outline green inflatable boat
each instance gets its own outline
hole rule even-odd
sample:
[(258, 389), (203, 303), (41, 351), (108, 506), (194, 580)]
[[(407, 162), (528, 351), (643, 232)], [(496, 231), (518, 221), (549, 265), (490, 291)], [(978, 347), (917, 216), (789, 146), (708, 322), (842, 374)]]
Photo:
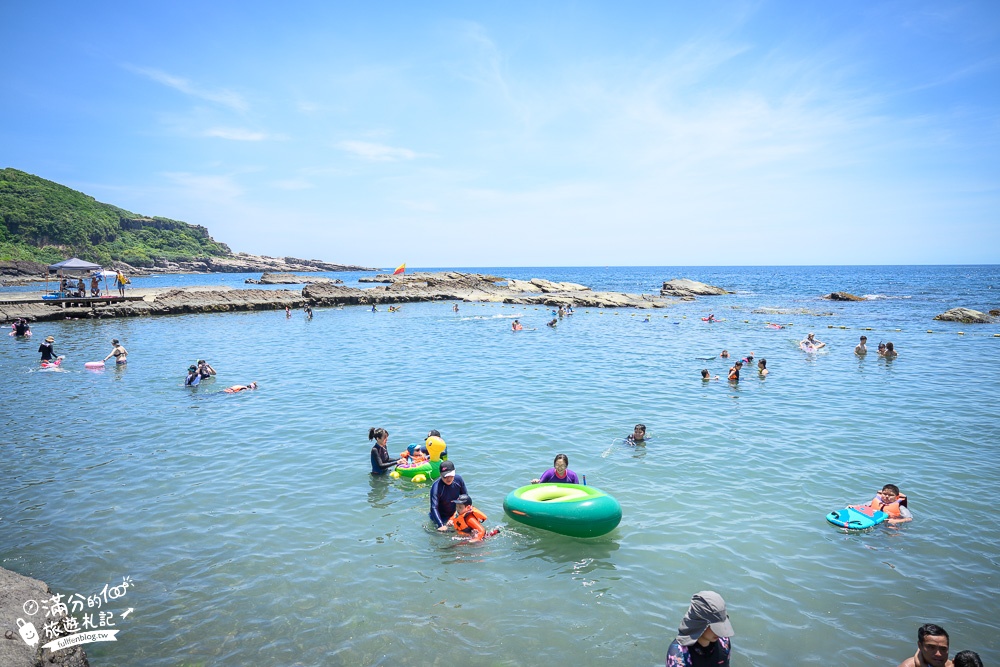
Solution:
[(510, 492), (506, 497), (503, 505), (505, 513), (513, 520), (523, 524), (573, 537), (594, 537), (606, 534), (615, 528), (621, 521), (622, 513), (620, 505), (615, 498), (595, 487), (558, 483), (543, 483), (524, 486)]

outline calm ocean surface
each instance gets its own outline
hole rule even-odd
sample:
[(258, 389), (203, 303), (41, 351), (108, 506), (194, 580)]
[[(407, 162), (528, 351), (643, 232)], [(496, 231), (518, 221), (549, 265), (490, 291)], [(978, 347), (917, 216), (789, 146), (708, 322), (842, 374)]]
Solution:
[[(90, 596), (131, 576), (126, 597), (108, 602), (119, 641), (86, 645), (93, 665), (659, 665), (694, 592), (713, 588), (726, 598), (735, 629), (733, 665), (893, 665), (913, 654), (917, 626), (933, 621), (950, 630), (953, 650), (976, 649), (988, 665), (1000, 662), (997, 624), (1000, 553), (1000, 476), (999, 325), (956, 325), (931, 320), (949, 307), (1000, 308), (1000, 266), (894, 267), (655, 267), (474, 269), (510, 277), (567, 280), (606, 290), (653, 293), (665, 279), (684, 276), (725, 287), (737, 293), (651, 311), (585, 309), (547, 329), (550, 309), (496, 304), (409, 303), (395, 315), (359, 307), (316, 310), (314, 320), (277, 311), (37, 324), (33, 341), (0, 340), (0, 365), (5, 383), (0, 468), (0, 566), (46, 581), (58, 594)], [(427, 486), (370, 476), (367, 430), (387, 427), (391, 453), (439, 428), (475, 502), (503, 532), (479, 546), (459, 544), (429, 528)], [(582, 541), (512, 524), (502, 514), (503, 496), (545, 470), (559, 451), (569, 455), (571, 468), (621, 501), (623, 523), (608, 536)], [(826, 512), (870, 498), (888, 481), (909, 495), (914, 522), (850, 536), (825, 523)], [(697, 360), (723, 350), (766, 358), (771, 374), (763, 381), (748, 367), (736, 388), (724, 381), (730, 360)], [(241, 287), (246, 275), (136, 278), (136, 287), (223, 284)], [(83, 363), (107, 355), (114, 336), (130, 350), (128, 368), (85, 372)], [(211, 361), (219, 377), (193, 390), (182, 386), (185, 369), (199, 357)], [(36, 348), (45, 335), (54, 335), (65, 371), (39, 371)], [(615, 444), (641, 421), (653, 439), (640, 449)], [(830, 347), (807, 357), (796, 345), (811, 330)], [(861, 303), (833, 303), (817, 298), (837, 289), (871, 297)], [(900, 357), (886, 362), (873, 352), (879, 340), (894, 341)], [(223, 387), (255, 380), (257, 391), (226, 396)], [(851, 351), (863, 333), (872, 351), (863, 360)], [(535, 331), (510, 332), (514, 316)], [(724, 380), (701, 383), (702, 367)], [(360, 274), (331, 274), (352, 284)], [(725, 322), (701, 322), (710, 311)]]

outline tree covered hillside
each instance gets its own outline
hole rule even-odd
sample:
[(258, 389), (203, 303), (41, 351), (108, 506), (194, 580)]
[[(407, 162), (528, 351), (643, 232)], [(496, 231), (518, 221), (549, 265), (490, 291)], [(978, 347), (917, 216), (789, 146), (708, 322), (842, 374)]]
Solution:
[(12, 168), (0, 169), (0, 260), (27, 260), (51, 263), (73, 256), (107, 265), (114, 261), (145, 267), (153, 266), (158, 259), (180, 262), (211, 256), (225, 256), (231, 254), (229, 247), (213, 240), (204, 227), (159, 217), (144, 217), (112, 205), (97, 202), (94, 198), (64, 186)]

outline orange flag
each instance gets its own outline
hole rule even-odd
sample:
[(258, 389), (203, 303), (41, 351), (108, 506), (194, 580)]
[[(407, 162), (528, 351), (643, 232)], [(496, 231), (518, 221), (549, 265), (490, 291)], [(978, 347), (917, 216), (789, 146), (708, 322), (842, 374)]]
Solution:
[(404, 263), (397, 267), (393, 273), (393, 275), (405, 274), (406, 264)]

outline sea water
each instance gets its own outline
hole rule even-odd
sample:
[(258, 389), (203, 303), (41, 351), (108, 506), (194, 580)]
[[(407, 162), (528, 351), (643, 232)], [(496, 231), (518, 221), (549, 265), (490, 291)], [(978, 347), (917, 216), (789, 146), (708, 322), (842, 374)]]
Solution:
[[(70, 606), (71, 615), (110, 613), (118, 641), (86, 644), (94, 665), (659, 665), (694, 592), (710, 588), (725, 596), (735, 630), (733, 665), (895, 664), (913, 653), (917, 626), (934, 621), (950, 630), (952, 650), (975, 649), (988, 665), (1000, 660), (995, 618), (1000, 554), (997, 371), (1000, 326), (935, 322), (932, 316), (954, 306), (1000, 308), (1000, 267), (500, 268), (476, 270), (514, 278), (541, 277), (630, 292), (654, 292), (663, 280), (683, 276), (726, 287), (736, 293), (650, 310), (578, 308), (550, 329), (548, 307), (443, 302), (406, 304), (398, 314), (361, 307), (317, 308), (313, 320), (279, 311), (36, 323), (32, 341), (6, 339), (0, 347), (4, 391), (0, 467), (0, 566), (43, 580), (63, 596), (98, 597), (106, 584), (125, 594), (98, 607)], [(428, 518), (428, 485), (370, 476), (368, 428), (388, 428), (392, 454), (439, 429), (472, 497), (502, 533), (476, 546), (433, 531)], [(573, 539), (513, 523), (502, 514), (504, 495), (546, 470), (557, 452), (569, 455), (571, 468), (620, 501), (624, 516), (618, 529), (598, 539)], [(909, 495), (914, 522), (849, 535), (823, 520), (828, 511), (869, 499), (887, 481)], [(765, 380), (745, 366), (738, 386), (724, 381), (732, 361), (754, 351), (771, 369)], [(115, 336), (130, 350), (128, 367), (86, 371), (83, 363), (105, 357)], [(157, 285), (240, 284), (247, 275), (139, 278)], [(66, 358), (60, 371), (38, 370), (37, 345), (48, 334)], [(207, 358), (219, 375), (195, 389), (182, 386), (186, 367)], [(652, 436), (645, 446), (628, 447), (620, 441), (641, 421)], [(797, 344), (810, 330), (829, 346), (818, 354), (804, 354)], [(839, 303), (818, 298), (839, 289), (868, 297), (863, 302)], [(879, 340), (894, 342), (900, 357), (888, 361), (874, 353)], [(223, 387), (257, 381), (258, 391), (225, 395)], [(852, 353), (862, 333), (870, 340), (866, 358)], [(45, 642), (44, 609), (32, 617)], [(701, 382), (703, 367), (722, 380)], [(516, 316), (529, 330), (509, 330)]]

